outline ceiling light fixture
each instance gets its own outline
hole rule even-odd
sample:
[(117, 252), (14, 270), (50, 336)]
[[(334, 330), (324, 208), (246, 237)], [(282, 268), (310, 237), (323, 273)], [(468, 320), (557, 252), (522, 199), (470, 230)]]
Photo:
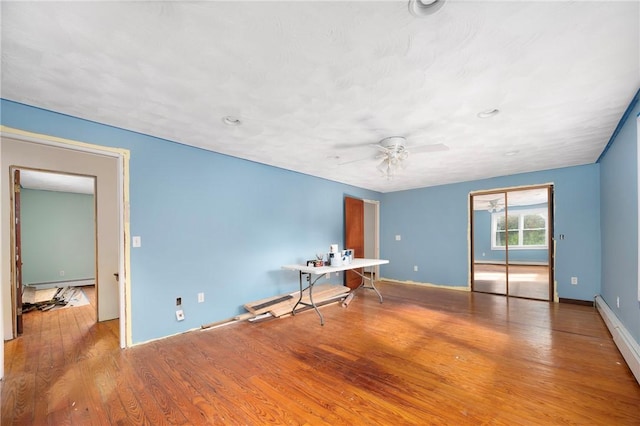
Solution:
[(516, 150), (513, 151), (504, 152), (506, 153), (503, 155), (508, 156), (514, 156), (518, 154), (520, 152)]
[(224, 116), (222, 120), (225, 125), (232, 126), (238, 126), (242, 123), (240, 119), (236, 117), (232, 116)]
[(445, 0), (409, 0), (408, 4), (410, 13), (418, 17), (430, 16), (436, 13), (441, 9), (445, 2)]
[(486, 110), (478, 113), (477, 116), (480, 118), (490, 118), (496, 116), (500, 112), (499, 110), (494, 108), (495, 109)]
[(403, 162), (407, 159), (409, 154), (404, 145), (406, 140), (405, 137), (395, 136), (383, 139), (378, 146), (381, 152), (377, 157), (378, 159), (382, 158), (382, 162), (377, 167), (384, 177), (391, 179), (395, 176), (398, 171), (404, 168)]
[(491, 200), (489, 201), (489, 205), (488, 212), (492, 213), (496, 213), (502, 211), (504, 207), (500, 204), (500, 199), (494, 199), (496, 200)]

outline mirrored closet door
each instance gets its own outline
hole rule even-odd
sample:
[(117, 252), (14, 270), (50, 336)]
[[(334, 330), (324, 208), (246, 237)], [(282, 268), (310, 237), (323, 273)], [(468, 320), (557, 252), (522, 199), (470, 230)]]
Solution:
[(553, 300), (552, 235), (552, 185), (495, 191), (484, 191), (471, 194), (471, 277), (472, 291), (543, 300)]

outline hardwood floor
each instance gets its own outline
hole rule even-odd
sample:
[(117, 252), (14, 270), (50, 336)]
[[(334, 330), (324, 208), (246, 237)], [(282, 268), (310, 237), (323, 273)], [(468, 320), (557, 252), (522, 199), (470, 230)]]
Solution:
[[(550, 301), (549, 268), (547, 265), (521, 265), (513, 264), (509, 266), (509, 287), (508, 292), (510, 296), (537, 299)], [(507, 294), (507, 270), (505, 265), (474, 263), (474, 274), (473, 287), (474, 291), (499, 294)]]
[(94, 324), (89, 306), (25, 317), (26, 336), (5, 343), (5, 379), (2, 385), (2, 424), (66, 425), (211, 424), (238, 425), (286, 424), (293, 425), (509, 424), (563, 424), (640, 425), (640, 388), (614, 345), (595, 308), (389, 283), (379, 284), (385, 303), (380, 305), (374, 292), (359, 292), (347, 309), (335, 304), (321, 308), (326, 322), (323, 328), (313, 310), (286, 318), (252, 324), (245, 322), (221, 328), (188, 333), (124, 350), (118, 349), (117, 321)]

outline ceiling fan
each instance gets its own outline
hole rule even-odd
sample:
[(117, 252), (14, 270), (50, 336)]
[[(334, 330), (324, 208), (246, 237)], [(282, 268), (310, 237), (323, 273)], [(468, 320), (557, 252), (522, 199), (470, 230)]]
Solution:
[[(397, 172), (405, 167), (405, 162), (409, 157), (410, 152), (415, 154), (418, 153), (444, 151), (450, 149), (445, 145), (440, 143), (436, 144), (423, 145), (414, 147), (409, 151), (407, 144), (406, 138), (402, 136), (391, 136), (381, 140), (376, 144), (368, 144), (378, 149), (378, 154), (373, 158), (381, 161), (377, 167), (384, 177), (391, 179)], [(340, 164), (343, 165), (365, 160), (372, 157), (350, 161)]]
[(496, 199), (492, 200), (489, 200), (488, 203), (489, 204), (488, 208), (488, 212), (492, 213), (496, 213), (502, 211), (504, 207), (501, 203), (502, 199)]

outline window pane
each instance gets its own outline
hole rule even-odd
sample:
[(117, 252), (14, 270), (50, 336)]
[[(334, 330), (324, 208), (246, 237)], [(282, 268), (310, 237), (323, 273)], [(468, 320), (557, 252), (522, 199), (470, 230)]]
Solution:
[(511, 230), (518, 230), (519, 228), (519, 215), (509, 215), (508, 218), (508, 229)]
[(524, 229), (545, 229), (545, 220), (543, 216), (538, 214), (533, 215), (524, 215)]
[(505, 217), (504, 215), (500, 215), (502, 216), (498, 217), (496, 227), (497, 230), (501, 231), (505, 230)]
[[(519, 245), (519, 233), (516, 229), (516, 231), (510, 231), (508, 232), (509, 238), (509, 245)], [(503, 247), (505, 246), (505, 232), (503, 231), (497, 231), (496, 234), (496, 246)]]
[(510, 231), (508, 232), (509, 238), (508, 236), (509, 240), (508, 241), (509, 245), (518, 245), (519, 243), (519, 231), (515, 230), (517, 231)]
[(524, 230), (523, 233), (523, 245), (545, 245), (545, 238), (546, 230)]

